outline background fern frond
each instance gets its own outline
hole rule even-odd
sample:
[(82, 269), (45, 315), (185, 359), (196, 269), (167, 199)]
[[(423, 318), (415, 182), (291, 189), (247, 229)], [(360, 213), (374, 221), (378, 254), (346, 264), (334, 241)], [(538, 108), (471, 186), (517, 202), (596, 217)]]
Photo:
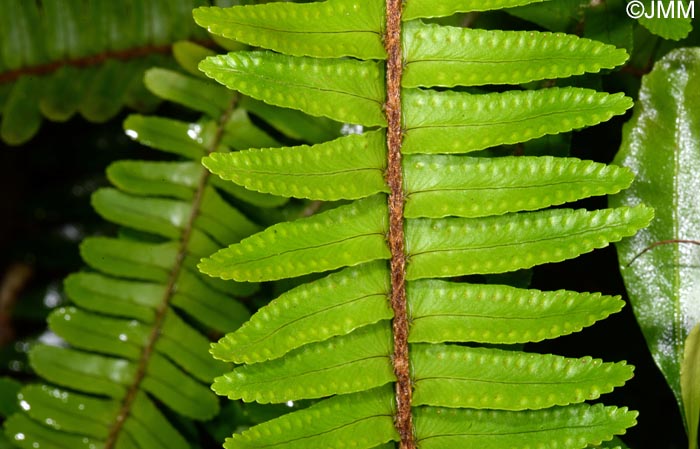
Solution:
[(174, 67), (171, 52), (172, 43), (186, 39), (208, 44), (211, 40), (193, 22), (190, 11), (193, 7), (217, 3), (206, 0), (180, 0), (168, 1), (128, 0), (117, 2), (106, 0), (44, 0), (37, 2), (18, 0), (7, 0), (0, 3), (0, 115), (0, 139), (12, 145), (19, 145), (29, 140), (38, 130), (44, 117), (52, 121), (63, 122), (77, 114), (92, 122), (102, 123), (113, 117), (125, 106), (143, 111), (152, 109), (160, 100), (146, 89), (142, 80), (144, 72), (152, 66)]
[(126, 133), (142, 143), (178, 156), (177, 161), (118, 161), (109, 167), (106, 174), (115, 187), (99, 189), (93, 196), (93, 206), (105, 219), (136, 232), (123, 232), (121, 237), (90, 237), (83, 242), (81, 252), (90, 269), (67, 277), (64, 287), (74, 304), (57, 309), (49, 318), (50, 327), (68, 347), (37, 345), (30, 354), (32, 366), (45, 380), (61, 387), (46, 385), (29, 386), (19, 394), (23, 410), (6, 421), (6, 431), (20, 448), (50, 447), (159, 448), (189, 448), (192, 444), (162, 408), (168, 408), (181, 420), (209, 420), (219, 412), (219, 401), (207, 385), (229, 365), (212, 359), (207, 355), (208, 333), (224, 333), (235, 329), (251, 315), (243, 300), (258, 291), (255, 284), (226, 283), (200, 275), (196, 269), (197, 260), (222, 245), (233, 243), (261, 228), (231, 203), (250, 200), (249, 208), (277, 207), (288, 200), (225, 185), (223, 190), (196, 160), (214, 151), (231, 151), (226, 142), (235, 141), (238, 146), (272, 144), (277, 141), (255, 125), (244, 111), (236, 111), (237, 97), (222, 87), (161, 68), (147, 73), (146, 84), (158, 95), (205, 114), (198, 122), (183, 122), (165, 118), (133, 116), (125, 120)]

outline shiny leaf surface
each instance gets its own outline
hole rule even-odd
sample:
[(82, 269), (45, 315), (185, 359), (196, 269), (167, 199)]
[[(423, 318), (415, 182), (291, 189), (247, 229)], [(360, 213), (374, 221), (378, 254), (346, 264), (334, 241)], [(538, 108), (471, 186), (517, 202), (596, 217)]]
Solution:
[(646, 203), (655, 209), (656, 217), (648, 228), (632, 238), (617, 244), (621, 270), (635, 314), (653, 356), (683, 409), (680, 387), (680, 374), (685, 342), (691, 330), (700, 320), (700, 304), (698, 293), (700, 286), (700, 271), (697, 264), (700, 247), (687, 240), (697, 240), (700, 235), (700, 185), (696, 172), (700, 167), (700, 114), (696, 105), (700, 103), (700, 93), (696, 87), (700, 81), (700, 51), (696, 49), (681, 49), (671, 53), (657, 63), (653, 71), (644, 78), (638, 105), (630, 122), (625, 126), (623, 143), (615, 161), (632, 169), (638, 177), (629, 190), (612, 198), (611, 203), (616, 205)]

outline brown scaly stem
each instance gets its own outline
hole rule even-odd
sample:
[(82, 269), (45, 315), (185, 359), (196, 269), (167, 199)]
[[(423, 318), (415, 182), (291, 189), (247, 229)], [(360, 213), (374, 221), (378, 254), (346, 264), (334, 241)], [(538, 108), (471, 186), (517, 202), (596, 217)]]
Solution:
[(406, 259), (404, 236), (404, 205), (403, 176), (401, 162), (402, 132), (401, 91), (402, 64), (401, 43), (401, 26), (402, 0), (386, 0), (386, 15), (387, 19), (384, 43), (388, 58), (386, 69), (386, 89), (387, 97), (385, 107), (387, 122), (387, 151), (388, 159), (386, 177), (390, 190), (388, 201), (389, 211), (389, 233), (388, 238), (391, 255), (391, 306), (394, 312), (393, 327), (394, 351), (392, 359), (396, 379), (396, 407), (395, 426), (400, 436), (400, 449), (415, 449), (411, 408), (412, 398), (408, 341), (408, 319), (406, 301), (405, 269)]
[[(139, 360), (135, 377), (124, 398), (118, 414), (108, 436), (103, 449), (114, 449), (117, 441), (124, 424), (130, 413), (137, 395), (140, 389), (140, 385), (144, 378), (157, 341), (160, 336), (168, 308), (177, 288), (177, 282), (179, 278), (187, 251), (195, 220), (199, 213), (207, 181), (210, 174), (207, 170), (203, 169), (200, 177), (192, 204), (191, 212), (183, 232), (181, 241), (174, 265), (170, 273), (163, 297), (156, 311), (156, 316), (146, 344)], [(207, 154), (214, 152), (221, 142), (224, 131), (224, 126), (234, 109), (238, 98), (234, 98), (229, 107), (219, 119), (216, 134), (207, 149)]]
[[(154, 54), (171, 54), (172, 50), (172, 44), (155, 46), (150, 45), (114, 51), (108, 51), (93, 55), (77, 58), (54, 61), (49, 63), (33, 66), (25, 67), (3, 73), (0, 73), (0, 84), (13, 82), (23, 76), (30, 75), (41, 76), (50, 74), (65, 66), (69, 66), (81, 68), (99, 65), (111, 60), (117, 60), (126, 61)], [(212, 46), (214, 41), (208, 40), (200, 40), (194, 42), (204, 46)]]

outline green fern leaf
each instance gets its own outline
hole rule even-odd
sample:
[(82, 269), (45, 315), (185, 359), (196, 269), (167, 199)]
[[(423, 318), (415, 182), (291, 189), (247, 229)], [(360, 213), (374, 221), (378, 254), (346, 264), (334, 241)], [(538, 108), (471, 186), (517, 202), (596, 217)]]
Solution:
[(404, 45), (405, 70), (402, 80), (402, 87), (469, 86), (491, 84), (514, 84), (543, 79), (561, 78), (615, 67), (625, 62), (627, 55), (624, 50), (594, 41), (560, 33), (508, 32), (448, 27), (418, 22), (408, 22), (404, 27)]
[[(259, 286), (251, 284), (228, 283), (202, 276), (195, 270), (198, 259), (223, 245), (234, 243), (259, 229), (258, 225), (230, 204), (218, 191), (221, 184), (194, 161), (212, 152), (277, 144), (276, 140), (261, 130), (267, 126), (264, 116), (257, 127), (245, 111), (234, 111), (236, 98), (224, 88), (162, 70), (149, 71), (148, 83), (163, 96), (215, 116), (206, 116), (194, 124), (132, 115), (126, 122), (127, 133), (135, 139), (186, 159), (169, 162), (124, 161), (109, 167), (108, 178), (117, 188), (104, 189), (93, 196), (93, 204), (106, 218), (126, 228), (120, 238), (90, 238), (80, 248), (85, 261), (97, 272), (75, 274), (66, 279), (65, 289), (74, 304), (55, 311), (48, 320), (52, 330), (71, 347), (67, 348), (37, 346), (29, 356), (35, 371), (46, 380), (71, 390), (41, 386), (41, 393), (28, 389), (23, 394), (23, 411), (8, 421), (8, 429), (18, 446), (69, 449), (77, 447), (115, 449), (186, 449), (192, 446), (158, 408), (165, 405), (178, 422), (211, 419), (219, 410), (218, 400), (206, 385), (229, 368), (227, 364), (209, 358), (207, 332), (224, 333), (235, 329), (250, 316), (249, 308), (234, 298), (254, 294)], [(242, 210), (282, 205), (288, 201), (227, 184), (219, 189), (235, 196)], [(137, 1), (140, 12), (147, 15), (158, 9), (150, 2)], [(175, 9), (186, 7), (189, 0), (179, 0), (168, 3)]]
[(531, 447), (540, 447), (550, 449), (560, 447), (583, 448), (590, 444), (596, 444), (609, 439), (616, 434), (624, 433), (625, 429), (635, 424), (637, 413), (629, 411), (625, 408), (605, 407), (600, 404), (592, 406), (582, 404), (536, 411), (520, 412), (496, 411), (484, 411), (465, 409), (452, 409), (425, 407), (416, 410), (416, 439), (422, 449), (448, 449), (474, 446), (486, 449), (496, 449), (506, 447), (510, 449), (525, 449)]
[[(215, 134), (214, 130), (216, 126), (211, 122), (199, 123), (195, 124), (157, 117), (146, 117), (138, 115), (130, 115), (125, 122), (124, 126), (128, 135), (153, 148), (197, 160), (209, 153), (206, 148)], [(236, 149), (245, 149), (261, 145), (273, 145), (277, 142), (253, 125), (246, 114), (233, 112), (225, 125), (226, 131), (222, 136), (222, 142)], [(274, 207), (282, 205), (287, 201), (283, 198), (278, 198), (249, 191), (229, 183), (220, 183), (212, 180), (216, 186), (237, 198), (261, 207)], [(108, 170), (113, 175), (112, 182), (118, 181), (118, 175), (127, 167), (128, 161), (112, 164)], [(167, 166), (160, 163), (150, 164), (142, 161), (146, 168), (139, 169), (142, 177), (159, 179), (151, 171), (150, 167)], [(152, 76), (161, 73), (153, 71)], [(132, 167), (131, 171), (136, 171), (137, 167)]]
[[(69, 448), (94, 447), (108, 437), (110, 425), (117, 418), (119, 411), (119, 402), (107, 399), (99, 399), (69, 391), (43, 385), (25, 387), (20, 394), (21, 400), (29, 406), (27, 412), (33, 421), (23, 414), (16, 414), (6, 422), (6, 428), (20, 447), (33, 447), (37, 444), (41, 447), (65, 449)], [(189, 445), (147, 397), (142, 392), (135, 397), (132, 413), (133, 420), (127, 421), (124, 432), (119, 440), (118, 447), (146, 447), (156, 449), (189, 449)], [(156, 427), (157, 432), (142, 423), (148, 423)], [(46, 423), (46, 427), (36, 423)]]
[(152, 148), (176, 154), (189, 159), (198, 159), (206, 155), (206, 150), (201, 142), (197, 140), (201, 135), (202, 130), (200, 125), (159, 117), (147, 117), (139, 115), (130, 115), (124, 122), (125, 131), (130, 137), (138, 139), (140, 143)]
[(612, 95), (579, 88), (553, 88), (536, 91), (512, 91), (479, 95), (453, 92), (437, 92), (414, 89), (403, 92), (405, 138), (402, 150), (403, 154), (422, 153), (464, 153), (503, 144), (512, 144), (597, 124), (623, 113), (633, 105), (631, 99), (620, 94)]
[(383, 83), (384, 77), (382, 66), (375, 62), (351, 60), (332, 60), (297, 57), (261, 52), (242, 52), (207, 58), (200, 65), (200, 69), (209, 76), (223, 84), (244, 94), (271, 104), (301, 110), (311, 115), (327, 117), (339, 121), (368, 126), (386, 125), (382, 109), (385, 95)]
[(108, 167), (107, 172), (110, 181), (124, 191), (138, 195), (147, 195), (171, 197), (187, 200), (192, 199), (201, 174), (201, 168), (194, 162), (160, 162), (138, 161), (118, 161)]
[(449, 218), (444, 220), (418, 219), (408, 221), (406, 247), (409, 260), (406, 275), (410, 280), (434, 277), (449, 277), (470, 274), (497, 273), (511, 271), (547, 262), (561, 261), (606, 246), (610, 243), (631, 235), (651, 221), (653, 213), (649, 208), (639, 206), (635, 208), (623, 208), (589, 212), (581, 210), (556, 209), (549, 211), (522, 213), (503, 220), (499, 217), (491, 217), (472, 219)]
[(277, 403), (304, 398), (319, 398), (331, 395), (363, 391), (386, 384), (395, 380), (390, 360), (392, 342), (390, 329), (386, 321), (357, 330), (350, 334), (333, 338), (324, 342), (314, 343), (293, 352), (284, 358), (256, 364), (246, 365), (215, 379), (212, 389), (218, 394), (227, 396), (231, 399), (240, 399), (262, 403)]
[(363, 448), (371, 448), (385, 442), (397, 440), (398, 436), (393, 426), (393, 393), (389, 386), (360, 393), (339, 396), (317, 403), (306, 409), (267, 422), (227, 439), (224, 445), (225, 449), (248, 449), (272, 446), (282, 449), (307, 449), (311, 447), (320, 447), (332, 449), (339, 449), (348, 447)]
[[(86, 263), (97, 270), (110, 275), (138, 280), (155, 281), (163, 284), (167, 283), (170, 275), (169, 269), (175, 262), (178, 256), (179, 245), (175, 242), (154, 243), (142, 242), (118, 238), (93, 237), (85, 239), (81, 244), (81, 256)], [(219, 292), (243, 297), (250, 296), (258, 290), (258, 284), (226, 282), (208, 277), (202, 277), (203, 283)], [(192, 254), (186, 254), (183, 259), (183, 264), (188, 270), (181, 275), (182, 279), (191, 277), (188, 273), (195, 273), (198, 260), (197, 254), (204, 254), (213, 252), (217, 248), (212, 248), (208, 251), (201, 247), (196, 253), (191, 247)], [(198, 287), (196, 281), (185, 281), (179, 290), (187, 286), (194, 287), (193, 292), (200, 295), (202, 288)]]
[(30, 353), (30, 358), (33, 367), (37, 373), (48, 380), (57, 384), (91, 393), (101, 394), (113, 398), (121, 398), (126, 394), (128, 385), (136, 372), (135, 364), (122, 359), (115, 359), (102, 356), (90, 355), (70, 349), (41, 345), (34, 347)]
[[(143, 198), (125, 194), (118, 190), (109, 188), (105, 188), (96, 192), (92, 201), (93, 207), (105, 218), (113, 222), (133, 227), (137, 229), (170, 238), (179, 238), (188, 223), (192, 211), (189, 203), (169, 199), (149, 198)], [(225, 222), (213, 217), (209, 217), (205, 214), (198, 217), (194, 224), (195, 228), (205, 234), (204, 238), (210, 238), (220, 243), (237, 241), (255, 231), (258, 227), (240, 213), (230, 207)]]
[(564, 291), (548, 292), (521, 289), (500, 285), (478, 285), (431, 280), (409, 282), (407, 292), (411, 318), (409, 341), (414, 343), (471, 342), (506, 344), (532, 342), (564, 335), (577, 331), (620, 310), (625, 303), (618, 297)]
[(526, 210), (535, 210), (596, 195), (613, 194), (629, 186), (634, 176), (627, 169), (570, 158), (532, 157), (473, 158), (457, 156), (414, 155), (406, 157), (403, 164), (405, 176), (404, 188), (406, 192), (405, 218), (439, 218), (448, 216), (475, 217), (501, 214)]
[(178, 103), (190, 109), (201, 112), (211, 117), (220, 117), (229, 109), (234, 97), (234, 93), (222, 91), (219, 86), (213, 85), (205, 81), (190, 77), (171, 70), (154, 68), (147, 71), (144, 76), (144, 83), (153, 93), (166, 100)]
[(152, 322), (155, 314), (154, 310), (164, 292), (164, 287), (156, 284), (131, 282), (114, 279), (96, 273), (78, 273), (69, 276), (64, 282), (67, 293), (77, 305), (96, 312), (109, 313), (113, 315), (137, 319), (143, 322)]
[(550, 355), (529, 354), (515, 351), (506, 351), (489, 348), (471, 348), (462, 346), (417, 344), (412, 347), (412, 366), (414, 387), (413, 404), (465, 408), (511, 410), (542, 409), (557, 405), (567, 405), (597, 398), (603, 393), (607, 393), (631, 378), (633, 369), (624, 363), (606, 364), (590, 358), (573, 359)]
[(99, 440), (77, 434), (64, 433), (56, 431), (37, 423), (26, 415), (18, 413), (10, 417), (4, 424), (5, 432), (13, 437), (13, 443), (24, 449), (29, 449), (36, 445), (51, 449), (64, 449), (68, 448), (85, 449), (90, 449), (100, 443)]
[(347, 334), (355, 329), (378, 321), (392, 318), (393, 314), (386, 302), (389, 286), (388, 272), (382, 263), (369, 263), (341, 271), (316, 282), (300, 286), (284, 294), (268, 305), (260, 309), (253, 319), (244, 324), (237, 332), (228, 334), (212, 347), (211, 351), (215, 358), (236, 363), (253, 363), (277, 358), (292, 350), (312, 342), (322, 341), (334, 336)]
[(209, 29), (212, 33), (243, 42), (257, 47), (261, 47), (296, 56), (336, 57), (351, 56), (363, 59), (386, 59), (382, 39), (382, 4), (374, 0), (329, 0), (331, 1), (288, 5), (277, 3), (229, 8), (199, 8), (194, 11), (195, 21), (201, 26)]
[(224, 179), (233, 181), (253, 190), (280, 195), (330, 201), (341, 199), (358, 199), (382, 192), (387, 192), (384, 177), (386, 155), (384, 148), (385, 134), (378, 131), (360, 135), (351, 135), (326, 143), (316, 145), (291, 148), (275, 148), (223, 154), (215, 153), (203, 160), (203, 164), (213, 173)]
[[(51, 422), (54, 429), (64, 429), (68, 431), (96, 438), (106, 438), (108, 431), (108, 426), (112, 417), (118, 413), (118, 404), (111, 400), (78, 394), (46, 385), (31, 385), (24, 388), (19, 398), (27, 404), (32, 404), (27, 411), (30, 416), (39, 422)], [(63, 406), (55, 406), (61, 402)]]
[[(630, 98), (573, 87), (477, 94), (446, 89), (429, 90), (418, 87), (519, 83), (615, 68), (627, 58), (625, 52), (593, 41), (560, 34), (466, 30), (407, 21), (414, 18), (516, 6), (534, 2), (515, 0), (476, 2), (387, 2), (377, 29), (372, 27), (380, 13), (347, 11), (336, 42), (328, 30), (339, 22), (310, 14), (296, 23), (270, 24), (272, 16), (285, 17), (367, 3), (336, 0), (308, 5), (280, 4), (197, 12), (211, 30), (283, 53), (259, 51), (207, 58), (200, 68), (218, 82), (265, 103), (378, 130), (309, 147), (268, 148), (205, 158), (205, 163), (214, 173), (256, 191), (309, 199), (357, 201), (297, 222), (278, 224), (202, 260), (198, 268), (211, 276), (242, 281), (268, 281), (351, 267), (289, 291), (258, 312), (247, 324), (212, 347), (215, 358), (245, 364), (216, 379), (213, 389), (221, 395), (266, 403), (339, 395), (232, 437), (226, 448), (389, 447), (401, 439), (401, 447), (518, 447), (519, 428), (528, 434), (522, 447), (586, 446), (621, 433), (634, 422), (635, 413), (587, 406), (556, 406), (593, 399), (628, 380), (633, 370), (624, 364), (440, 344), (444, 342), (507, 343), (535, 341), (573, 332), (620, 309), (620, 298), (562, 292), (545, 293), (500, 286), (474, 286), (431, 279), (506, 272), (574, 257), (630, 235), (650, 221), (654, 213), (645, 206), (588, 212), (562, 209), (527, 212), (625, 188), (632, 181), (629, 171), (571, 159), (535, 158), (471, 158), (441, 154), (466, 153), (590, 126), (625, 112), (632, 105)], [(382, 30), (388, 58), (348, 50), (346, 30)], [(455, 413), (422, 404), (465, 408)], [(391, 419), (396, 423), (392, 434), (381, 432)], [(482, 413), (472, 409), (484, 407), (501, 409)], [(542, 427), (542, 418), (556, 423)], [(244, 23), (239, 33), (232, 23)], [(282, 40), (294, 30), (289, 44)], [(523, 411), (546, 407), (544, 412)]]
[(437, 4), (428, 0), (412, 0), (406, 4), (402, 17), (404, 21), (420, 18), (449, 16), (458, 12), (486, 11), (518, 6), (534, 3), (548, 0), (444, 0)]
[(203, 260), (198, 267), (201, 271), (212, 276), (241, 281), (262, 281), (325, 271), (379, 259), (386, 259), (390, 256), (385, 241), (387, 226), (387, 216), (386, 205), (379, 196), (375, 196), (311, 217), (291, 223), (281, 223), (225, 249), (219, 251), (209, 258)]
[(99, 237), (93, 237), (84, 240), (81, 245), (81, 255), (88, 264), (100, 271), (117, 276), (135, 279), (161, 282), (167, 282), (169, 275), (168, 267), (177, 256), (179, 245), (175, 242), (167, 242), (158, 244), (141, 242), (122, 239)]

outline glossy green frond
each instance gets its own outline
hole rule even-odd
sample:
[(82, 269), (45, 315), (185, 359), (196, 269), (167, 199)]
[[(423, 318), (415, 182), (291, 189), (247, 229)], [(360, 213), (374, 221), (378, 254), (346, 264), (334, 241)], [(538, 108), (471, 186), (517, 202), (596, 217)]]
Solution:
[(428, 0), (412, 0), (407, 1), (401, 18), (405, 21), (418, 18), (439, 17), (449, 16), (458, 12), (470, 12), (494, 10), (524, 5), (548, 0), (443, 0), (438, 3)]
[(414, 89), (404, 90), (403, 98), (405, 139), (402, 149), (403, 154), (422, 153), (464, 153), (504, 144), (523, 142), (550, 134), (556, 134), (600, 123), (623, 113), (633, 105), (631, 99), (621, 94), (612, 95), (582, 88), (553, 88), (533, 91), (511, 91), (478, 95), (448, 91), (442, 92)]
[(215, 358), (236, 363), (253, 363), (277, 358), (292, 350), (312, 342), (322, 341), (334, 336), (347, 334), (357, 328), (392, 318), (393, 314), (386, 301), (389, 290), (389, 276), (385, 263), (375, 262), (346, 269), (312, 283), (305, 284), (285, 293), (256, 313), (252, 319), (235, 332), (227, 335), (212, 346), (211, 351)]
[(202, 4), (201, 0), (176, 0), (169, 2), (138, 0), (125, 0), (121, 2), (74, 0), (46, 0), (38, 3), (19, 0), (7, 0), (0, 3), (0, 86), (8, 86), (9, 94), (0, 98), (0, 139), (12, 145), (19, 145), (29, 140), (38, 130), (44, 117), (54, 121), (64, 122), (79, 113), (87, 120), (100, 123), (112, 118), (125, 106), (140, 110), (151, 110), (158, 102), (158, 98), (145, 89), (142, 79), (145, 70), (154, 65), (168, 66), (173, 64), (168, 48), (176, 41), (188, 39), (203, 39), (207, 35), (197, 28), (190, 14), (191, 9)]
[(384, 144), (386, 138), (384, 132), (377, 131), (359, 135), (351, 135), (329, 142), (312, 146), (288, 147), (253, 150), (226, 154), (216, 153), (204, 159), (203, 164), (213, 173), (253, 190), (284, 196), (330, 201), (341, 199), (357, 199), (388, 191), (384, 178), (386, 155)]
[(412, 370), (414, 389), (413, 402), (414, 406), (425, 405), (481, 409), (518, 410), (539, 409), (597, 399), (601, 394), (611, 392), (614, 387), (620, 386), (632, 377), (633, 368), (624, 363), (606, 364), (588, 357), (579, 359), (486, 348), (472, 348), (463, 346), (416, 344), (411, 347)]
[(280, 2), (258, 5), (249, 5), (230, 8), (199, 8), (194, 11), (195, 21), (201, 26), (206, 28), (212, 33), (252, 45), (295, 56), (311, 56), (327, 58), (349, 56), (365, 59), (386, 59), (382, 38), (382, 21), (383, 3), (375, 0), (331, 0), (304, 4), (285, 4)]
[(409, 341), (434, 343), (449, 342), (475, 342), (499, 344), (508, 344), (533, 342), (569, 334), (577, 331), (620, 310), (625, 303), (618, 297), (603, 296), (599, 294), (581, 293), (566, 291), (547, 292), (522, 289), (501, 285), (480, 285), (432, 280), (409, 282), (407, 292), (409, 307), (411, 311), (411, 325)]
[(199, 268), (203, 273), (222, 278), (243, 281), (258, 281), (279, 279), (355, 265), (378, 259), (389, 259), (389, 252), (384, 240), (388, 225), (386, 204), (382, 196), (374, 196), (318, 215), (288, 223), (281, 223), (214, 254), (200, 263)]
[(493, 215), (526, 210), (535, 210), (574, 201), (592, 196), (616, 193), (629, 186), (633, 178), (632, 172), (624, 168), (570, 158), (528, 157), (474, 158), (460, 156), (424, 155), (412, 155), (406, 157), (403, 163), (404, 171), (404, 187), (406, 194), (405, 217), (410, 218), (424, 217), (439, 218), (448, 216), (475, 217)]
[[(606, 364), (589, 357), (575, 359), (481, 347), (477, 344), (521, 344), (573, 333), (621, 309), (620, 298), (562, 291), (550, 292), (464, 283), (463, 275), (502, 273), (572, 258), (633, 234), (652, 220), (653, 212), (644, 206), (594, 211), (544, 208), (621, 191), (633, 181), (630, 170), (572, 158), (451, 156), (525, 142), (594, 125), (623, 113), (633, 105), (630, 98), (576, 87), (535, 88), (533, 81), (568, 77), (615, 68), (627, 59), (624, 49), (565, 34), (468, 29), (410, 20), (520, 6), (539, 0), (444, 1), (406, 0), (390, 19), (381, 0), (333, 0), (298, 4), (293, 2), (197, 10), (198, 21), (212, 31), (271, 51), (238, 52), (208, 58), (199, 65), (208, 76), (249, 98), (251, 112), (263, 118), (275, 106), (292, 109), (300, 135), (311, 135), (301, 113), (345, 123), (344, 133), (362, 133), (337, 139), (320, 139), (310, 146), (270, 145), (237, 153), (215, 154), (204, 159), (205, 166), (222, 178), (257, 192), (320, 201), (354, 200), (298, 221), (276, 224), (200, 261), (199, 270), (217, 278), (261, 282), (339, 270), (290, 289), (252, 316), (250, 321), (212, 346), (211, 353), (219, 360), (242, 364), (215, 380), (213, 390), (230, 398), (263, 403), (329, 398), (236, 435), (225, 443), (226, 449), (391, 448), (401, 439), (391, 423), (402, 421), (402, 434), (410, 433), (402, 392), (410, 388), (418, 448), (480, 447), (488, 449), (585, 447), (625, 432), (637, 414), (603, 406), (569, 405), (597, 398), (630, 379), (633, 369), (624, 363)], [(449, 88), (496, 84), (521, 84), (517, 90)], [(397, 56), (401, 44), (403, 73), (385, 55), (382, 43)], [(273, 126), (290, 134), (292, 126), (278, 115)], [(402, 40), (389, 28), (403, 19)], [(395, 117), (393, 101), (401, 99), (401, 117)], [(399, 354), (408, 345), (408, 360), (393, 352), (395, 344)]]
[(456, 447), (477, 447), (485, 449), (525, 449), (535, 447), (550, 449), (561, 448), (585, 448), (589, 444), (596, 444), (610, 439), (613, 435), (624, 433), (625, 429), (636, 424), (637, 412), (629, 411), (625, 408), (605, 407), (600, 403), (592, 406), (582, 404), (572, 406), (551, 408), (545, 410), (520, 412), (498, 411), (484, 411), (465, 409), (451, 409), (427, 407), (418, 408), (415, 412), (415, 422), (417, 441), (422, 449), (452, 449)]
[(404, 27), (405, 35), (403, 43), (405, 64), (402, 87), (467, 86), (494, 84), (515, 84), (544, 79), (563, 78), (613, 68), (624, 63), (627, 58), (626, 51), (599, 42), (561, 33), (549, 33), (526, 31), (499, 31), (449, 27), (417, 22), (408, 22)]
[(264, 52), (241, 52), (207, 58), (200, 65), (200, 69), (209, 76), (230, 88), (252, 97), (273, 105), (302, 110), (310, 115), (327, 117), (334, 120), (367, 126), (385, 125), (386, 121), (382, 108), (384, 101), (384, 69), (379, 63), (346, 59), (339, 60), (289, 56)]
[(406, 251), (408, 255), (407, 278), (411, 280), (434, 277), (450, 277), (468, 274), (498, 273), (531, 267), (542, 263), (562, 261), (607, 245), (631, 235), (648, 224), (653, 216), (653, 211), (643, 206), (632, 208), (609, 209), (596, 211), (557, 209), (545, 211), (515, 214), (510, 216), (469, 219), (449, 218), (441, 220), (429, 219), (416, 219), (407, 221)]
[(354, 447), (360, 449), (368, 449), (388, 441), (394, 441), (399, 438), (393, 426), (394, 407), (392, 390), (389, 386), (356, 394), (338, 396), (320, 402), (298, 412), (292, 413), (254, 427), (228, 439), (224, 445), (225, 449), (249, 449), (273, 446), (280, 449), (307, 449), (311, 447), (321, 447), (331, 449), (342, 449), (348, 447)]
[(233, 371), (215, 379), (212, 389), (219, 395), (225, 395), (232, 399), (242, 399), (247, 402), (254, 401), (261, 403), (279, 403), (298, 399), (326, 397), (335, 394), (353, 393), (384, 385), (395, 380), (390, 358), (392, 347), (391, 332), (387, 322), (382, 322), (358, 330), (350, 334), (332, 338), (323, 342), (311, 344), (291, 352), (284, 358), (260, 363), (241, 366)]

